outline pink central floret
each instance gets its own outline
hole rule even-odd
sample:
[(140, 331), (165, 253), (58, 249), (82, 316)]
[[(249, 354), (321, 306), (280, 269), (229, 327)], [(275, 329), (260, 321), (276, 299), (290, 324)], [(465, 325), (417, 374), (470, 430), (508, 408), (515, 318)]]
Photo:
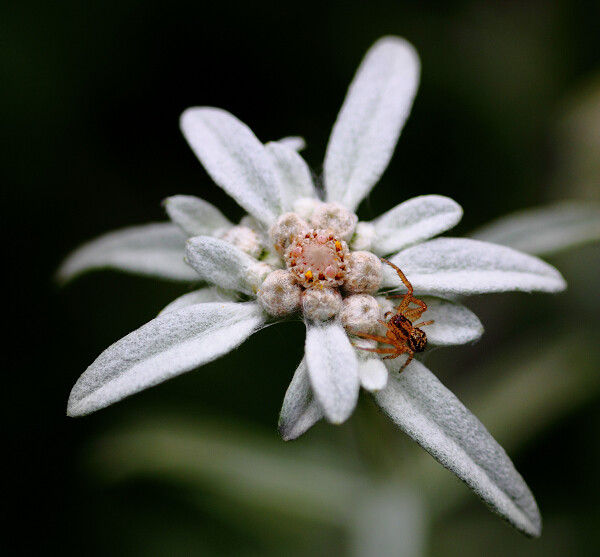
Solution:
[(346, 270), (346, 265), (349, 252), (346, 242), (339, 240), (327, 230), (313, 230), (301, 236), (294, 237), (285, 253), (285, 258), (288, 269), (297, 279), (303, 288), (318, 287), (339, 287), (344, 281)]

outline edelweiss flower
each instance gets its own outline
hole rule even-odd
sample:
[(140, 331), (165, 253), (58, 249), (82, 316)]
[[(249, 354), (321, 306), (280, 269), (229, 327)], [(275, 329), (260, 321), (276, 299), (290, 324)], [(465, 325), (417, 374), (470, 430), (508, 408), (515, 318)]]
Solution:
[[(81, 376), (72, 391), (68, 407), (69, 416), (85, 415), (228, 353), (263, 326), (282, 320), (301, 317), (306, 325), (305, 356), (296, 370), (284, 400), (279, 426), (284, 439), (295, 439), (322, 418), (340, 424), (353, 413), (361, 386), (372, 393), (383, 411), (445, 466), (454, 472), (510, 523), (530, 535), (539, 535), (541, 520), (534, 499), (507, 456), (482, 425), (420, 362), (414, 360), (399, 374), (407, 356), (383, 361), (377, 353), (361, 350), (378, 346), (351, 333), (381, 334), (384, 314), (394, 308), (384, 293), (404, 287), (397, 273), (379, 260), (382, 255), (401, 268), (427, 306), (423, 319), (434, 322), (423, 328), (430, 346), (467, 343), (478, 338), (484, 330), (476, 316), (450, 296), (514, 290), (555, 292), (566, 286), (558, 271), (542, 261), (509, 248), (469, 239), (431, 238), (452, 228), (461, 218), (462, 208), (449, 198), (431, 194), (410, 199), (371, 222), (359, 222), (354, 212), (387, 167), (411, 106), (419, 78), (419, 61), (413, 47), (400, 38), (386, 37), (377, 42), (367, 54), (352, 83), (330, 137), (324, 164), (324, 192), (316, 190), (308, 167), (289, 139), (263, 145), (245, 125), (223, 109), (189, 108), (180, 119), (183, 133), (211, 177), (249, 213), (238, 226), (231, 223), (213, 206), (193, 196), (176, 196), (166, 200), (166, 211), (184, 235), (165, 223), (115, 232), (81, 248), (66, 261), (58, 275), (66, 279), (88, 268), (107, 266), (188, 281), (194, 277), (215, 285), (184, 295), (165, 308), (158, 317), (108, 348)], [(185, 250), (187, 265), (183, 264), (183, 235), (189, 237)]]

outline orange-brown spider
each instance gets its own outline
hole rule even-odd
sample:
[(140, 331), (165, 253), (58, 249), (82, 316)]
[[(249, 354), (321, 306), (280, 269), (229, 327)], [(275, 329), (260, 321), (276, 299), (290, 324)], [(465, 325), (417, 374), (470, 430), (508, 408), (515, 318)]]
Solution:
[[(414, 297), (414, 289), (400, 268), (384, 258), (380, 260), (395, 269), (398, 275), (408, 290), (406, 294), (392, 295), (387, 298), (403, 298), (395, 313), (387, 312), (383, 318), (393, 315), (388, 321), (380, 320), (378, 321), (387, 327), (386, 337), (366, 333), (351, 331), (351, 333), (359, 337), (376, 341), (383, 344), (391, 345), (393, 348), (368, 348), (356, 347), (362, 350), (384, 354), (389, 354), (383, 359), (393, 359), (404, 353), (408, 353), (408, 358), (400, 370), (401, 372), (412, 360), (415, 353), (424, 351), (427, 341), (426, 333), (418, 327), (434, 324), (434, 320), (424, 321), (416, 324), (412, 323), (419, 319), (427, 309), (426, 303)], [(410, 308), (411, 302), (419, 307)]]

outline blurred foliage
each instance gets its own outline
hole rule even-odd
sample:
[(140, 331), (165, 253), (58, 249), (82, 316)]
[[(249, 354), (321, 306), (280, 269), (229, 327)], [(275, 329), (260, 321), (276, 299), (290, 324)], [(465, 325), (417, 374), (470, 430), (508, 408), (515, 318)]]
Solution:
[[(228, 218), (239, 219), (242, 210), (209, 180), (178, 131), (178, 115), (189, 105), (212, 105), (226, 108), (248, 124), (263, 141), (297, 133), (307, 138), (306, 160), (319, 172), (330, 128), (361, 55), (383, 34), (403, 35), (415, 44), (423, 60), (422, 85), (391, 166), (358, 214), (368, 220), (414, 194), (437, 193), (455, 198), (466, 210), (458, 235), (511, 211), (564, 199), (600, 200), (600, 34), (600, 4), (583, 0), (465, 1), (419, 4), (406, 2), (244, 3), (163, 2), (132, 0), (93, 2), (5, 2), (0, 9), (4, 81), (0, 111), (6, 143), (1, 151), (9, 268), (22, 270), (7, 286), (10, 325), (7, 402), (4, 409), (10, 443), (8, 453), (17, 494), (11, 515), (32, 528), (32, 535), (19, 540), (21, 554), (60, 550), (63, 555), (359, 555), (394, 548), (390, 554), (462, 555), (598, 555), (600, 551), (598, 500), (599, 351), (600, 247), (589, 245), (551, 259), (569, 281), (569, 291), (558, 296), (513, 294), (480, 297), (466, 302), (483, 320), (487, 333), (479, 344), (434, 352), (425, 363), (477, 414), (506, 448), (538, 499), (546, 525), (540, 541), (526, 540), (485, 509), (470, 492), (378, 414), (366, 396), (350, 422), (338, 428), (320, 423), (300, 441), (285, 445), (276, 434), (276, 418), (285, 391), (302, 353), (303, 326), (295, 322), (264, 330), (227, 357), (82, 420), (67, 420), (63, 415), (69, 390), (80, 373), (107, 345), (148, 320), (187, 287), (108, 273), (87, 276), (60, 292), (51, 277), (62, 257), (83, 241), (117, 227), (165, 219), (159, 201), (175, 193), (197, 194), (222, 208)], [(381, 532), (374, 540), (362, 534)]]

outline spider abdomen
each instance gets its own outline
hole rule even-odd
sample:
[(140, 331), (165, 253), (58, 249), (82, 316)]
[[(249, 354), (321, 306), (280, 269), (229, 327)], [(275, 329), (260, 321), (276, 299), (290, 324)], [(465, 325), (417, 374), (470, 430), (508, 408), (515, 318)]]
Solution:
[(427, 340), (426, 333), (422, 330), (418, 328), (414, 327), (408, 337), (408, 345), (410, 349), (414, 352), (423, 352), (427, 344)]

